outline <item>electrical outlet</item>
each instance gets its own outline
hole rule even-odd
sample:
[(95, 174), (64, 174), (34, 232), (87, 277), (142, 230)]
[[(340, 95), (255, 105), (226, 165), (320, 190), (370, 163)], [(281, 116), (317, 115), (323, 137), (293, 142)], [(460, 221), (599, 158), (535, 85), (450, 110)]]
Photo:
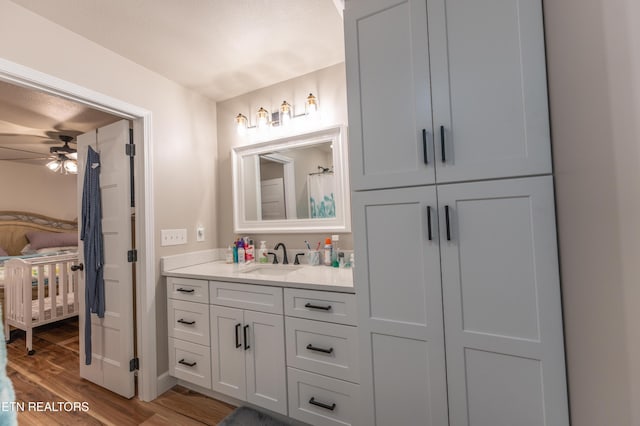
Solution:
[(186, 244), (187, 242), (187, 229), (168, 229), (166, 230), (161, 230), (161, 246), (166, 246)]
[(198, 225), (196, 229), (196, 241), (201, 242), (205, 241), (205, 230), (204, 226), (200, 225)]

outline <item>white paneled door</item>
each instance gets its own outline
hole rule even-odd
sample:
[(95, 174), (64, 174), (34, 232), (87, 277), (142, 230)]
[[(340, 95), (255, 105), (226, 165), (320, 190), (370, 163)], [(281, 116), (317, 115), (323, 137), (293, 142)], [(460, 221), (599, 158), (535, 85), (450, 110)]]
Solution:
[(359, 320), (358, 324), (362, 402), (362, 425), (447, 426), (447, 392), (443, 321), (436, 190), (434, 186), (360, 192), (352, 193), (355, 243), (358, 264), (354, 271)]
[[(134, 357), (133, 275), (132, 264), (128, 262), (127, 252), (132, 248), (132, 227), (130, 172), (130, 162), (125, 149), (130, 140), (129, 133), (129, 121), (123, 120), (94, 131), (78, 136), (78, 200), (82, 200), (82, 191), (87, 152), (89, 146), (100, 153), (100, 189), (102, 200), (102, 221), (104, 256), (105, 308), (105, 318), (99, 318), (93, 313), (90, 318), (85, 318), (85, 289), (84, 274), (80, 274), (80, 376), (127, 398), (133, 397), (135, 393), (134, 372), (130, 372), (130, 362)], [(91, 321), (92, 365), (85, 365), (85, 338), (84, 333), (85, 321)], [(85, 264), (82, 242), (80, 241), (79, 250), (81, 262)], [(78, 219), (82, 219), (82, 214), (79, 210)]]
[(445, 326), (447, 375), (451, 426), (493, 426), (500, 425), (545, 426), (568, 425), (560, 291), (554, 216), (553, 184), (550, 176), (532, 178), (438, 186), (442, 274)]

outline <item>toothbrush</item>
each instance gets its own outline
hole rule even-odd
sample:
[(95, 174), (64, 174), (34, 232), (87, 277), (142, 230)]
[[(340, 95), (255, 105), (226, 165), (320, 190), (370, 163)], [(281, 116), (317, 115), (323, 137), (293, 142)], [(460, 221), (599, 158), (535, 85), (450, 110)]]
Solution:
[(309, 242), (306, 240), (304, 240), (304, 242), (306, 245), (309, 251), (311, 251), (311, 248)]

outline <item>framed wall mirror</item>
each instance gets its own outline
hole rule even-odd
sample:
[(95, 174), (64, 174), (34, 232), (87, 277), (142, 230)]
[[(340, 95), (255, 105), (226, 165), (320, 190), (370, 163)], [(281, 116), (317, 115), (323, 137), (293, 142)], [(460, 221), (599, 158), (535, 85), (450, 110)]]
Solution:
[(234, 232), (288, 233), (303, 232), (350, 232), (350, 202), (348, 180), (346, 136), (346, 126), (335, 126), (329, 128), (235, 148), (232, 149), (233, 169), (233, 186)]

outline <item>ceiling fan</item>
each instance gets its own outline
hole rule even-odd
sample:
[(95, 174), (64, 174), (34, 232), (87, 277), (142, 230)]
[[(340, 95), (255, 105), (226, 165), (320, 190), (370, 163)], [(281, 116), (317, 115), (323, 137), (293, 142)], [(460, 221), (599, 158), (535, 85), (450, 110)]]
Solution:
[(48, 169), (54, 172), (60, 171), (61, 173), (70, 174), (78, 174), (77, 155), (77, 150), (69, 146), (69, 142), (73, 141), (73, 137), (65, 135), (59, 135), (59, 139), (64, 142), (64, 146), (58, 146), (50, 147), (50, 152), (53, 156), (51, 161), (46, 164)]
[[(46, 165), (48, 169), (55, 172), (59, 171), (64, 174), (77, 174), (77, 150), (68, 145), (75, 139), (71, 136), (65, 135), (58, 135), (58, 138), (63, 142), (63, 146), (54, 146), (49, 148), (50, 155), (46, 157), (32, 157), (14, 158), (6, 159), (12, 161), (37, 160), (50, 160)], [(9, 149), (13, 151), (23, 152), (27, 153), (32, 152), (27, 150), (5, 147), (1, 147), (4, 149)]]

